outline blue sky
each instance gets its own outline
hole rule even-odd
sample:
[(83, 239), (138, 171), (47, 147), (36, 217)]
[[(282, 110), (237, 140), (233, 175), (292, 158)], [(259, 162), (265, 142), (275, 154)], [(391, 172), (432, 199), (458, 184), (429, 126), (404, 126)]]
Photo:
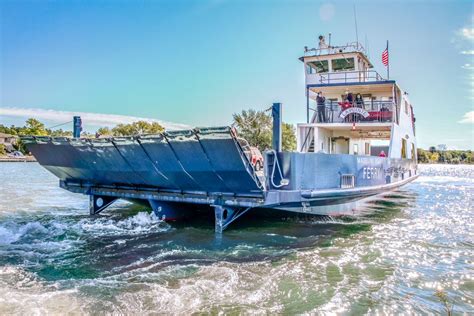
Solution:
[[(333, 45), (354, 41), (353, 1), (281, 1), (10, 1), (0, 0), (1, 55), (0, 60), (0, 124), (20, 124), (33, 108), (38, 114), (44, 109), (49, 111), (38, 116), (53, 125), (64, 117), (53, 111), (88, 112), (150, 118), (196, 126), (230, 124), (233, 113), (249, 108), (264, 109), (277, 100), (284, 105), (284, 120), (294, 124), (305, 120), (304, 73), (300, 60), (304, 46), (316, 47), (317, 35), (331, 32)], [(386, 74), (379, 58), (388, 38), (390, 42), (391, 77), (409, 92), (416, 114), (419, 147), (426, 147), (443, 143), (455, 148), (474, 149), (474, 92), (474, 54), (473, 6), (471, 1), (364, 1), (356, 3), (360, 42), (364, 43), (367, 36), (372, 61), (379, 73)]]

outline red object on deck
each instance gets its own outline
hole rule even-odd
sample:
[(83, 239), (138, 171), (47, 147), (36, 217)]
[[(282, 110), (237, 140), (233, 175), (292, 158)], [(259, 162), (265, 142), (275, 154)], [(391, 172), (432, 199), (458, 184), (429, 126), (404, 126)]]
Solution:
[(367, 113), (369, 113), (368, 121), (369, 120), (378, 120), (391, 121), (392, 119), (392, 112), (390, 111), (372, 111)]
[(342, 110), (345, 110), (351, 107), (352, 105), (351, 103), (346, 101), (347, 102), (339, 102), (338, 104), (341, 106)]

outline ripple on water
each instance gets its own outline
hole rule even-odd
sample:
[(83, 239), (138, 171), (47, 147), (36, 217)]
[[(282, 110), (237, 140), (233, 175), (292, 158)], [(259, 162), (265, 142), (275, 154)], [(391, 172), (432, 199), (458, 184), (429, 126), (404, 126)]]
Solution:
[(218, 312), (292, 313), (334, 312), (358, 314), (363, 313), (438, 313), (444, 308), (434, 294), (441, 287), (455, 303), (455, 312), (473, 313), (474, 278), (472, 272), (474, 235), (473, 218), (474, 168), (469, 166), (422, 166), (420, 179), (398, 191), (360, 203), (362, 216), (303, 220), (250, 220), (227, 232), (220, 238), (214, 238), (212, 222), (193, 222), (179, 226), (166, 224), (142, 207), (120, 202), (108, 212), (96, 217), (87, 216), (88, 201), (86, 197), (72, 194), (58, 188), (56, 179), (36, 164), (0, 164), (0, 174), (6, 174), (4, 183), (16, 183), (0, 189), (0, 200), (9, 199), (15, 203), (0, 204), (0, 314), (61, 313), (79, 313), (94, 314), (102, 312), (131, 314), (155, 312), (167, 313)]

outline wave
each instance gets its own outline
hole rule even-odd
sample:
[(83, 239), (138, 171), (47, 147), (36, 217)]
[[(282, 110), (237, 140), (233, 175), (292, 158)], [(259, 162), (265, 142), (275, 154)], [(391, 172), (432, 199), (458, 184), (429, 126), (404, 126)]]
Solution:
[(97, 236), (112, 235), (121, 235), (123, 234), (132, 235), (154, 233), (168, 231), (172, 227), (171, 226), (157, 217), (154, 212), (149, 213), (147, 212), (139, 212), (139, 213), (131, 217), (119, 220), (107, 217), (93, 218), (88, 218), (82, 220), (74, 226), (74, 229), (86, 233), (90, 233)]

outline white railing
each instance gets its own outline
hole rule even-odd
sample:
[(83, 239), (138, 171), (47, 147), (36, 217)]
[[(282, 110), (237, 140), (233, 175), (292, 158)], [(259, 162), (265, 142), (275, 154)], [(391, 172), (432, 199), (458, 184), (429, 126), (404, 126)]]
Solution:
[(358, 82), (363, 83), (368, 82), (387, 81), (379, 74), (373, 70), (366, 71), (346, 71), (326, 73), (317, 74), (319, 78), (319, 84), (335, 84), (354, 83)]
[(304, 56), (317, 56), (329, 54), (341, 53), (356, 52), (360, 52), (366, 54), (365, 48), (359, 43), (357, 42), (353, 42), (342, 46), (333, 46), (327, 45), (323, 47), (316, 48), (312, 48), (308, 49), (309, 48), (305, 47)]
[(373, 100), (360, 103), (353, 102), (353, 104), (346, 102), (340, 102), (330, 101), (325, 103), (323, 110), (317, 107), (311, 110), (316, 111), (312, 122), (317, 123), (351, 123), (355, 122), (376, 123), (389, 123), (394, 122), (396, 115), (396, 106), (393, 101), (389, 100), (385, 101), (381, 100)]

